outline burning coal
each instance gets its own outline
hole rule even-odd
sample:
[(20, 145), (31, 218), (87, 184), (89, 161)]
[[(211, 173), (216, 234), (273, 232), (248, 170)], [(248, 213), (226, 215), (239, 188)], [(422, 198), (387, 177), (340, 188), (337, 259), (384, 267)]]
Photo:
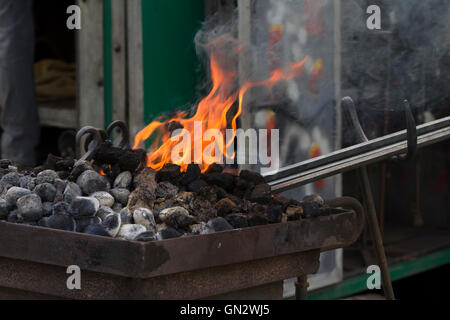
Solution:
[[(235, 139), (238, 135), (237, 148), (241, 151), (238, 159), (243, 165), (246, 157), (242, 154), (245, 149), (245, 134), (238, 134), (237, 121), (242, 112), (245, 95), (251, 88), (264, 87), (271, 93), (274, 86), (280, 82), (290, 80), (301, 75), (307, 58), (283, 68), (276, 69), (272, 71), (269, 78), (257, 81), (247, 81), (243, 85), (236, 87), (238, 80), (236, 67), (230, 67), (228, 59), (226, 64), (222, 62), (223, 52), (219, 49), (234, 44), (234, 51), (236, 55), (242, 50), (242, 46), (238, 45), (228, 36), (220, 36), (211, 46), (210, 68), (212, 87), (208, 95), (197, 104), (195, 114), (190, 118), (186, 112), (181, 111), (168, 120), (157, 120), (152, 122), (135, 136), (134, 150), (149, 138), (154, 139), (147, 156), (147, 165), (157, 171), (162, 169), (165, 164), (172, 163), (180, 166), (184, 173), (191, 162), (199, 165), (202, 172), (206, 172), (212, 163), (234, 163), (236, 156), (234, 145)], [(263, 164), (279, 163), (273, 159), (268, 159), (266, 154), (259, 158), (265, 160)], [(272, 150), (277, 150), (277, 139), (270, 139), (275, 144)], [(254, 151), (252, 152), (250, 165), (255, 162)], [(274, 152), (271, 157), (278, 157)], [(270, 170), (276, 169), (271, 166)]]

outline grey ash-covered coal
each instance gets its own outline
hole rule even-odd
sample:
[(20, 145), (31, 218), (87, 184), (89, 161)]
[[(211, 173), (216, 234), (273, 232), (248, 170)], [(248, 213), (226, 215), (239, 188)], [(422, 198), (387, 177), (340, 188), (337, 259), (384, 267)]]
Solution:
[[(222, 166), (214, 164), (203, 174), (197, 164), (189, 165), (186, 172), (182, 173), (179, 166), (168, 163), (158, 172), (143, 165), (143, 161), (138, 161), (131, 165), (100, 165), (96, 162), (68, 160), (50, 155), (44, 166), (20, 171), (8, 160), (0, 160), (0, 219), (10, 222), (103, 236), (140, 241), (150, 241), (202, 234), (316, 217), (327, 214), (322, 198), (316, 195), (307, 197), (301, 202), (286, 198), (273, 196), (263, 177), (257, 173), (244, 170), (237, 176), (223, 170)], [(98, 172), (105, 169), (103, 176)]]

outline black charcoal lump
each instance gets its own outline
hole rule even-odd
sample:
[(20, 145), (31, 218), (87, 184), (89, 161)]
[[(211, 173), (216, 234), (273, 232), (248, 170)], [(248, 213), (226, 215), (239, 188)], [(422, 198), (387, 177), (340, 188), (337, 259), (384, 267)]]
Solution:
[(43, 202), (42, 204), (43, 212), (43, 216), (50, 216), (53, 212), (53, 203), (51, 202)]
[(76, 199), (71, 202), (69, 209), (69, 213), (74, 217), (90, 216), (94, 216), (100, 206), (99, 202), (96, 198), (88, 197), (77, 197)]
[(53, 215), (64, 214), (68, 214), (69, 209), (70, 205), (66, 202), (62, 201), (60, 202), (58, 202), (53, 205)]
[(100, 218), (96, 216), (91, 216), (87, 217), (83, 217), (75, 219), (76, 223), (76, 232), (84, 232), (87, 226), (94, 224), (101, 224), (102, 222)]
[(33, 191), (40, 197), (42, 201), (47, 202), (53, 202), (55, 198), (57, 192), (55, 186), (49, 183), (45, 182), (46, 183), (39, 184), (35, 187)]
[(133, 216), (128, 208), (122, 208), (124, 209), (120, 210), (121, 222), (124, 224), (132, 224), (134, 223), (133, 218)]
[(93, 170), (93, 169), (89, 162), (85, 160), (80, 160), (76, 161), (70, 174), (69, 179), (70, 180), (74, 181), (77, 180), (80, 175), (84, 172), (88, 170)]
[(140, 234), (148, 230), (142, 225), (138, 224), (123, 224), (120, 228), (117, 237), (129, 240), (133, 240)]
[(152, 241), (157, 240), (157, 234), (153, 231), (145, 231), (145, 232), (138, 234), (134, 240), (137, 241), (144, 242), (148, 242)]
[(1, 199), (0, 197), (0, 220), (4, 220), (8, 217), (9, 211), (8, 207), (7, 202), (5, 199)]
[(177, 238), (182, 236), (182, 233), (172, 228), (166, 228), (168, 229), (164, 229), (158, 232), (156, 236), (158, 240), (163, 240), (168, 239)]
[(208, 221), (207, 225), (209, 228), (210, 232), (219, 232), (228, 230), (232, 230), (233, 228), (228, 222), (227, 220), (221, 217), (217, 217), (219, 218), (215, 218)]
[(47, 218), (44, 218), (45, 220), (46, 225), (50, 228), (68, 231), (75, 231), (76, 229), (76, 223), (74, 219), (68, 215), (66, 214), (56, 213), (58, 214), (54, 214)]
[(191, 225), (196, 223), (196, 219), (189, 214), (188, 210), (182, 207), (171, 207), (173, 208), (168, 208), (161, 211), (158, 216), (161, 221), (166, 224), (177, 229), (185, 229)]
[(102, 224), (104, 228), (108, 233), (111, 237), (116, 237), (119, 231), (121, 224), (121, 219), (120, 214), (116, 213), (112, 213), (106, 217), (102, 223)]
[(63, 193), (63, 200), (68, 203), (70, 203), (76, 198), (80, 196), (82, 196), (82, 192), (80, 188), (76, 183), (72, 182), (68, 182)]
[(96, 214), (101, 220), (105, 220), (107, 216), (114, 213), (114, 210), (110, 208), (105, 206), (101, 206), (97, 211)]
[(83, 233), (87, 234), (100, 236), (109, 237), (110, 235), (104, 227), (103, 225), (99, 224), (90, 224), (85, 228)]

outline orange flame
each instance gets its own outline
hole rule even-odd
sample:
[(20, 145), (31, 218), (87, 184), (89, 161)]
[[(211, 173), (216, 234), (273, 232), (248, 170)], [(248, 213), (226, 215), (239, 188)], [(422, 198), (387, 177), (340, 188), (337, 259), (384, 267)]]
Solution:
[[(223, 158), (233, 159), (235, 154), (228, 154), (227, 149), (233, 142), (234, 136), (226, 143), (225, 139), (218, 141), (214, 138), (205, 143), (203, 133), (209, 129), (215, 129), (221, 132), (223, 137), (228, 124), (227, 114), (237, 100), (238, 107), (231, 121), (231, 128), (234, 134), (237, 128), (237, 119), (241, 115), (244, 97), (247, 91), (253, 87), (264, 86), (271, 91), (274, 85), (283, 80), (290, 80), (300, 75), (303, 70), (307, 57), (296, 63), (291, 63), (287, 69), (277, 69), (272, 72), (270, 78), (261, 81), (247, 82), (237, 90), (233, 90), (233, 85), (236, 79), (236, 72), (222, 69), (213, 54), (210, 61), (212, 88), (208, 95), (199, 102), (194, 116), (188, 118), (186, 113), (181, 111), (167, 121), (153, 121), (136, 135), (133, 149), (138, 149), (142, 142), (155, 135), (155, 139), (147, 156), (147, 166), (159, 171), (166, 163), (173, 163), (179, 165), (182, 171), (186, 170), (189, 163), (194, 162), (199, 164), (202, 172), (206, 171), (210, 164), (217, 162)], [(169, 126), (178, 123), (182, 128), (178, 134), (172, 137)], [(196, 134), (194, 129), (197, 123), (201, 123), (201, 135)], [(180, 154), (176, 161), (172, 161), (172, 153), (174, 149)], [(222, 154), (215, 154), (214, 148), (210, 149), (212, 144), (216, 145)], [(187, 134), (194, 140), (182, 139)], [(196, 150), (194, 146), (202, 146)]]

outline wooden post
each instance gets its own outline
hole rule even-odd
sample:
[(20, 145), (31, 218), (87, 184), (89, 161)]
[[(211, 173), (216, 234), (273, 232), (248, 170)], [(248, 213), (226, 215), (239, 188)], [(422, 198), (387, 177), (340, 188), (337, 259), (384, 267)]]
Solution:
[(77, 69), (78, 89), (77, 96), (79, 115), (78, 122), (80, 127), (88, 125), (100, 128), (104, 128), (104, 85), (103, 40), (103, 1), (99, 0), (86, 0), (77, 2), (81, 9), (81, 30), (79, 30), (77, 40)]
[(135, 0), (130, 1), (126, 1), (126, 12), (127, 53), (128, 59), (127, 63), (128, 101), (129, 105), (128, 110), (128, 117), (131, 138), (144, 127), (144, 104), (143, 81), (143, 43), (142, 16), (141, 1)]
[(111, 3), (112, 25), (112, 47), (113, 89), (113, 99), (112, 104), (113, 108), (112, 115), (112, 120), (122, 120), (127, 122), (127, 117), (126, 80), (126, 55), (127, 51), (126, 36), (126, 6), (124, 0), (113, 0)]

